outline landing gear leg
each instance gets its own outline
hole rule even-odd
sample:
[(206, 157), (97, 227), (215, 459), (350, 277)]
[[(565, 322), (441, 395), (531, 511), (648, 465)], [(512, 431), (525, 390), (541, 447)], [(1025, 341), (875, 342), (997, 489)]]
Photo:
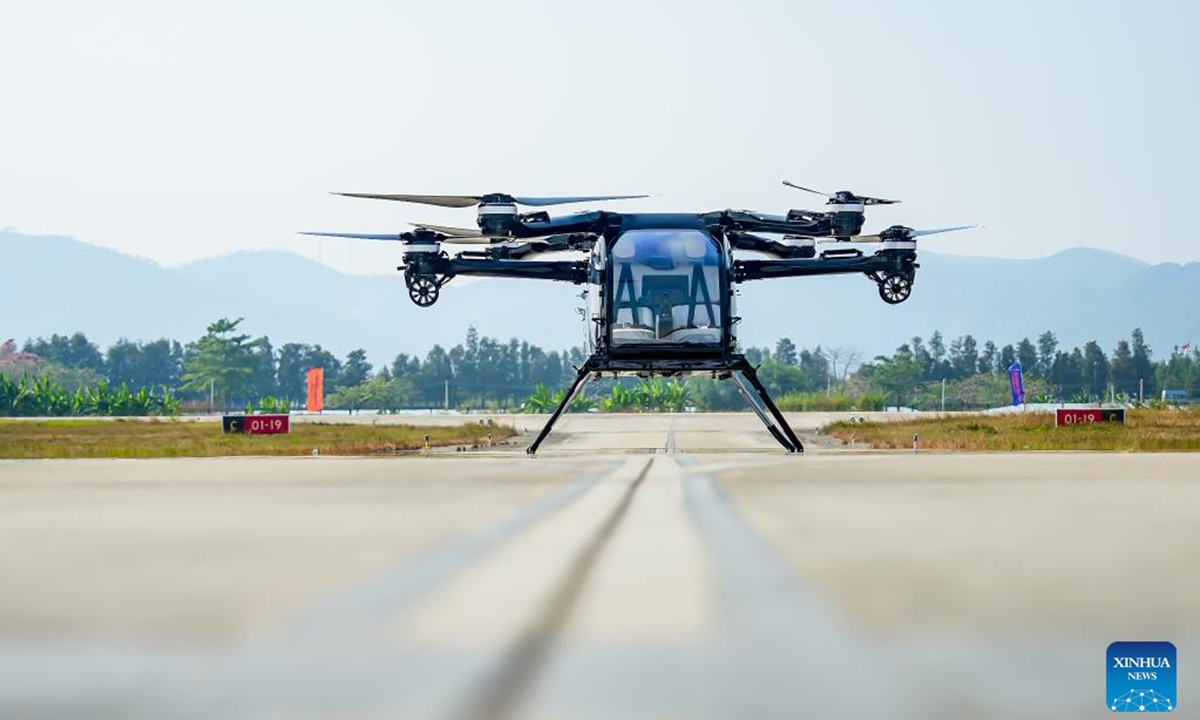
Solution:
[(526, 450), (528, 455), (533, 456), (542, 442), (549, 434), (554, 424), (587, 383), (590, 378), (590, 372), (585, 369), (580, 369), (571, 386), (535, 440)]
[(741, 368), (734, 370), (731, 376), (736, 388), (778, 442), (790, 452), (800, 453), (804, 452), (803, 445), (771, 399), (765, 387), (761, 384), (753, 367), (746, 363)]

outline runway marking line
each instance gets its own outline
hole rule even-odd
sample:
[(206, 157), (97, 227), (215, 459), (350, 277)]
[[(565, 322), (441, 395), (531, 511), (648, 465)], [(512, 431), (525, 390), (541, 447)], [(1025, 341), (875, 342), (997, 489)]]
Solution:
[[(642, 463), (637, 473), (622, 491), (616, 504), (604, 514), (602, 521), (588, 536), (584, 545), (572, 554), (561, 580), (553, 584), (549, 595), (537, 606), (541, 609), (533, 613), (533, 622), (526, 627), (503, 657), (490, 677), (485, 678), (472, 698), (455, 717), (464, 720), (484, 719), (497, 720), (512, 716), (548, 659), (567, 621), (575, 608), (599, 557), (627, 513), (634, 496), (656, 459), (652, 458)], [(619, 476), (631, 466), (631, 461), (614, 474)], [(605, 483), (592, 489), (593, 495), (605, 488)], [(587, 509), (584, 500), (572, 508)], [(546, 533), (545, 540), (551, 540), (557, 533)], [(515, 560), (524, 564), (523, 554), (518, 554)], [(561, 517), (565, 522), (578, 519)], [(565, 510), (560, 516), (570, 515)]]

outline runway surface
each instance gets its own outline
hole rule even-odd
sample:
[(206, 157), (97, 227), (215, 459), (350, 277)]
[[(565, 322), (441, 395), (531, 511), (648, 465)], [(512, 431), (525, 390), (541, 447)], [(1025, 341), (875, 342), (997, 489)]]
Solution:
[[(1195, 455), (1067, 454), (971, 455), (849, 452), (812, 433), (824, 416), (793, 416), (810, 452), (786, 456), (749, 415), (568, 416), (534, 460), (512, 449), (397, 458), (264, 458), (116, 461), (0, 461), (0, 718), (1083, 718), (1105, 713), (1105, 647), (1116, 640), (1171, 640), (1179, 649), (1182, 716), (1198, 717), (1191, 695), (1200, 684), (1200, 457)], [(537, 419), (516, 418), (519, 428), (537, 431)]]

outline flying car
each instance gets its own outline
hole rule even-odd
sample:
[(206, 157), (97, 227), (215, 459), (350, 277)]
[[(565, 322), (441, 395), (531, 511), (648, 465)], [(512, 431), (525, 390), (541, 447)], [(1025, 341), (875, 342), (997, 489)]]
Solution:
[[(971, 225), (919, 230), (896, 224), (876, 234), (862, 234), (866, 207), (900, 202), (843, 191), (827, 193), (783, 181), (786, 186), (826, 197), (822, 210), (789, 210), (784, 216), (730, 209), (699, 213), (580, 212), (554, 217), (540, 207), (643, 198), (639, 195), (539, 197), (492, 193), (477, 195), (439, 195), (340, 193), (336, 195), (476, 210), (476, 228), (415, 224), (413, 231), (381, 234), (310, 232), (306, 235), (400, 242), (403, 254), (402, 272), (410, 299), (421, 308), (436, 304), (442, 288), (456, 276), (485, 276), (562, 281), (584, 286), (587, 360), (578, 369), (570, 388), (526, 452), (533, 456), (566, 408), (591, 380), (609, 376), (672, 377), (701, 374), (731, 382), (783, 449), (795, 453), (803, 452), (802, 444), (737, 346), (736, 284), (769, 279), (855, 273), (872, 281), (885, 304), (899, 304), (910, 298), (916, 273), (918, 237), (976, 227)], [(446, 246), (466, 246), (451, 253)]]

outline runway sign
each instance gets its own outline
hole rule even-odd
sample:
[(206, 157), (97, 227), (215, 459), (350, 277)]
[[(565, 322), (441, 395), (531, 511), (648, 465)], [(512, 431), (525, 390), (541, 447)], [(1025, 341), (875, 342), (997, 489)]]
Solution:
[(1056, 412), (1056, 426), (1077, 426), (1113, 422), (1120, 424), (1124, 424), (1124, 409), (1068, 409), (1058, 408)]
[(290, 432), (290, 415), (227, 415), (222, 418), (223, 432), (231, 433), (258, 434), (262, 435), (271, 434), (286, 434)]

